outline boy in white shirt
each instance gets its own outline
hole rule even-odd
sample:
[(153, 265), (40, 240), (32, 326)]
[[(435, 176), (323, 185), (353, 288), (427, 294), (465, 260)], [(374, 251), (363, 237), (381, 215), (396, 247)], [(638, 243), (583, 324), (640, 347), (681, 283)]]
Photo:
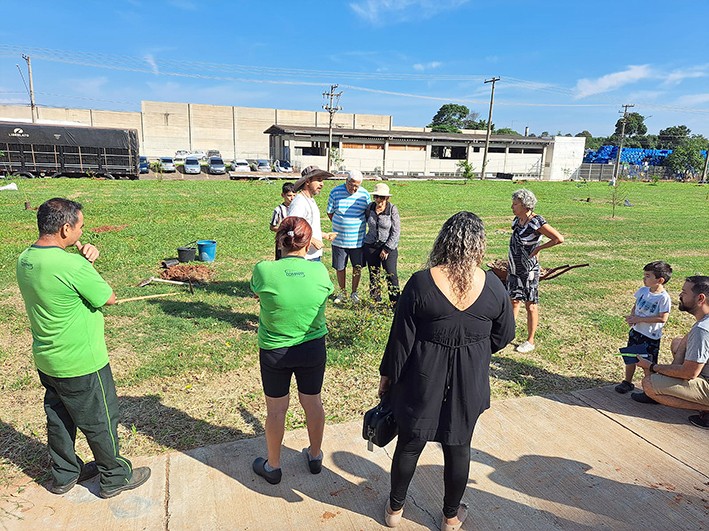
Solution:
[[(631, 327), (627, 347), (644, 344), (646, 346), (650, 362), (657, 363), (663, 328), (668, 319), (671, 306), (671, 298), (663, 286), (671, 279), (672, 269), (670, 265), (662, 261), (654, 261), (644, 267), (643, 282), (644, 286), (637, 290), (634, 296), (636, 301), (630, 313), (625, 319)], [(624, 394), (634, 389), (632, 381), (636, 368), (636, 364), (625, 365), (625, 379), (614, 388), (619, 393)]]

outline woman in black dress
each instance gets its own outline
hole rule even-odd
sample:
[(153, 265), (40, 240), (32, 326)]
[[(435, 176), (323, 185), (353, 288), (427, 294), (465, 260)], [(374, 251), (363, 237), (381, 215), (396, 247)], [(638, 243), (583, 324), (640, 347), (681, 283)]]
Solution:
[(446, 221), (436, 239), (427, 264), (428, 268), (414, 274), (406, 284), (396, 309), (386, 349), (380, 367), (380, 396), (388, 391), (399, 430), (399, 434), (392, 464), (390, 497), (385, 510), (385, 523), (392, 528), (401, 520), (406, 494), (419, 457), (428, 440), (442, 443), (444, 457), (444, 497), (442, 530), (457, 531), (467, 515), (467, 506), (460, 503), (468, 481), (472, 433), (479, 415), (490, 406), (489, 365), (492, 353), (504, 348), (514, 337), (514, 321), (508, 294), (496, 274), (479, 269), (486, 248), (483, 222), (471, 212), (459, 212)]

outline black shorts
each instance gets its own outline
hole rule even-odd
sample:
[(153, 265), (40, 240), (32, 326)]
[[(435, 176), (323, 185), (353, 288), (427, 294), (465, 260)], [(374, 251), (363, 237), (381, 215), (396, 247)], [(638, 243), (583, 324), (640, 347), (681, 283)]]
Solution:
[(645, 344), (652, 363), (657, 363), (658, 361), (661, 339), (652, 339), (637, 331), (631, 328), (629, 332), (629, 336), (627, 346)]
[(289, 394), (292, 374), (295, 374), (298, 391), (306, 395), (316, 395), (320, 393), (323, 384), (326, 360), (325, 336), (293, 346), (270, 350), (260, 349), (260, 366), (263, 389), (266, 396), (272, 398), (280, 398)]

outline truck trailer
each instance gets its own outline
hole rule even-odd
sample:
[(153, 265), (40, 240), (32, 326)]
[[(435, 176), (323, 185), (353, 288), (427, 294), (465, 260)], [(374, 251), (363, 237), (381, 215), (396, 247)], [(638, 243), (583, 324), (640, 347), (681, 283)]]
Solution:
[(73, 177), (94, 176), (112, 179), (121, 177), (136, 180), (139, 176), (139, 143), (137, 129), (120, 129), (44, 124), (34, 124), (0, 121), (0, 175), (21, 175), (29, 178), (42, 177)]

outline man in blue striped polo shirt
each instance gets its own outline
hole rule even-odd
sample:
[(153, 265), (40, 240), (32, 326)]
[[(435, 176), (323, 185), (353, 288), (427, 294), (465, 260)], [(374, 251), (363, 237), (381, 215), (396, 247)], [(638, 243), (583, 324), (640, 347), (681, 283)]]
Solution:
[(332, 242), (332, 264), (336, 272), (340, 291), (333, 302), (340, 303), (346, 300), (346, 267), (348, 258), (352, 265), (352, 286), (351, 301), (356, 304), (360, 300), (357, 291), (364, 263), (363, 242), (366, 227), (365, 218), (365, 211), (370, 201), (370, 193), (362, 187), (363, 174), (357, 170), (349, 170), (345, 183), (334, 187), (329, 196), (327, 206), (327, 213), (332, 222), (333, 231), (338, 235)]

